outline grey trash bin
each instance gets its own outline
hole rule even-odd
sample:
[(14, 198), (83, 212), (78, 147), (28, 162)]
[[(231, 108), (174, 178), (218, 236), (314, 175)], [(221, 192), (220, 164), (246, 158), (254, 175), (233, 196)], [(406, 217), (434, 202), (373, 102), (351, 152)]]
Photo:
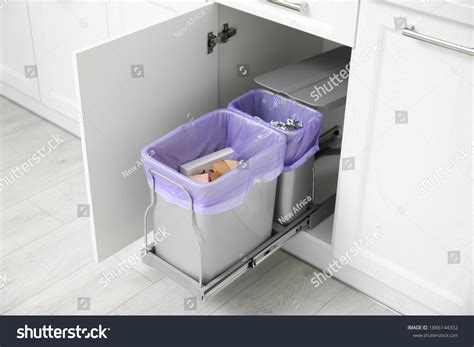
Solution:
[[(166, 231), (167, 236), (154, 243), (155, 254), (182, 272), (205, 285), (232, 265), (245, 260), (246, 255), (271, 237), (272, 231), (273, 208), (275, 199), (277, 177), (282, 173), (285, 150), (285, 138), (277, 132), (261, 124), (230, 110), (216, 110), (193, 121), (185, 124), (162, 137), (142, 150), (145, 171), (150, 187), (154, 187), (156, 202), (153, 208), (153, 223), (155, 233)], [(227, 147), (232, 148), (237, 159), (243, 161), (241, 165), (211, 183), (199, 183), (179, 173), (179, 165)]]
[[(278, 179), (277, 194), (274, 215), (275, 221), (283, 225), (287, 225), (307, 210), (311, 205), (313, 197), (313, 156), (319, 148), (318, 144), (319, 136), (323, 121), (323, 116), (319, 111), (305, 106), (299, 103), (263, 89), (256, 89), (248, 92), (229, 103), (229, 108), (240, 112), (261, 122), (285, 135), (287, 145), (283, 172)], [(273, 121), (287, 123), (288, 119), (296, 120), (302, 123), (301, 129), (296, 127), (290, 130), (280, 129), (269, 124)]]
[[(273, 208), (276, 193), (277, 179), (263, 183), (255, 183), (243, 203), (232, 210), (213, 215), (194, 214), (196, 231), (201, 234), (202, 244), (202, 276), (203, 284), (206, 284), (236, 262), (247, 260), (246, 255), (269, 238), (272, 234)], [(199, 280), (200, 260), (200, 250), (198, 240), (192, 227), (191, 212), (166, 201), (157, 194), (157, 203), (153, 213), (155, 232), (165, 231), (169, 236), (162, 238), (160, 242), (155, 242), (155, 252), (163, 259), (196, 280)]]

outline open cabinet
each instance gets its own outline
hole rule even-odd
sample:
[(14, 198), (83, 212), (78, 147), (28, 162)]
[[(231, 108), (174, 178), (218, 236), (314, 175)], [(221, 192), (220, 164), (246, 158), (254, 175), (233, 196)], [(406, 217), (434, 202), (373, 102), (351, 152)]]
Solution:
[[(348, 86), (348, 97), (329, 118), (326, 114), (324, 132), (335, 127), (336, 140), (315, 162), (314, 200), (316, 204), (330, 203), (321, 210), (320, 224), (297, 234), (284, 242), (284, 249), (323, 270), (335, 259), (342, 259), (354, 244), (381, 230), (384, 237), (365, 248), (337, 273), (336, 277), (401, 312), (409, 314), (464, 314), (472, 311), (472, 204), (471, 163), (472, 97), (469, 71), (472, 66), (472, 26), (468, 19), (466, 7), (459, 3), (448, 3), (441, 9), (433, 4), (412, 10), (388, 2), (358, 1), (322, 1), (308, 3), (309, 9), (304, 14), (284, 9), (267, 1), (236, 1), (218, 0), (184, 14), (76, 53), (78, 84), (81, 99), (83, 148), (92, 210), (92, 226), (96, 259), (101, 261), (142, 236), (144, 212), (150, 201), (140, 156), (143, 147), (171, 130), (208, 112), (227, 105), (234, 98), (260, 85), (299, 100), (298, 90), (284, 84), (294, 75), (285, 75), (278, 88), (273, 74), (341, 45), (350, 51), (352, 64)], [(464, 46), (466, 54), (416, 40), (414, 30), (453, 43)], [(209, 39), (221, 32), (225, 23), (238, 32), (208, 52)], [(446, 179), (432, 178), (438, 168), (449, 164), (451, 175)], [(394, 26), (394, 18), (407, 18), (407, 27)], [(448, 14), (465, 21), (453, 21)]]
[[(254, 78), (318, 55), (338, 45), (319, 36), (293, 28), (217, 3), (211, 3), (193, 11), (133, 33), (122, 36), (77, 53), (77, 80), (81, 99), (83, 148), (91, 204), (91, 217), (96, 260), (101, 261), (143, 236), (143, 216), (150, 200), (140, 155), (140, 149), (180, 125), (218, 108), (226, 107), (230, 100), (258, 86)], [(328, 133), (335, 152), (319, 159), (315, 172), (321, 187), (315, 196), (316, 203), (329, 202), (328, 206), (318, 218), (322, 220), (331, 214), (334, 208), (339, 161), (337, 146), (342, 135), (345, 98), (335, 106), (334, 117), (326, 121), (322, 131)], [(328, 218), (322, 231), (313, 231), (314, 235), (330, 245), (332, 235), (332, 219)], [(209, 40), (227, 27), (237, 31), (223, 43), (209, 44)], [(344, 51), (349, 58), (351, 49), (345, 46)], [(335, 72), (342, 67), (334, 65)]]

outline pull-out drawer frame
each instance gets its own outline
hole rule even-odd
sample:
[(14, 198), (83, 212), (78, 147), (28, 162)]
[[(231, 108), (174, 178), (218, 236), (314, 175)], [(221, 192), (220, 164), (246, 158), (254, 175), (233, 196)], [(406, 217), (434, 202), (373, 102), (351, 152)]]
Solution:
[[(195, 223), (192, 197), (181, 185), (151, 170), (152, 183), (150, 187), (151, 202), (145, 212), (144, 219), (144, 230), (145, 248), (141, 253), (143, 262), (165, 274), (188, 290), (195, 296), (204, 301), (221, 291), (249, 270), (256, 267), (282, 247), (299, 232), (313, 228), (333, 213), (335, 208), (335, 195), (331, 196), (322, 203), (313, 205), (297, 219), (285, 226), (278, 223), (273, 223), (273, 236), (207, 284), (202, 283), (202, 270), (197, 281), (171, 264), (159, 257), (154, 246), (148, 244), (148, 220), (150, 212), (154, 209), (156, 202), (154, 187), (154, 175), (159, 176), (183, 190), (190, 203), (190, 210), (193, 226), (199, 245), (201, 245), (200, 233)], [(340, 127), (336, 126), (325, 133), (321, 135), (320, 151), (316, 158), (328, 150), (329, 155), (333, 154), (328, 146), (339, 136)], [(202, 260), (202, 250), (200, 246), (200, 255)]]

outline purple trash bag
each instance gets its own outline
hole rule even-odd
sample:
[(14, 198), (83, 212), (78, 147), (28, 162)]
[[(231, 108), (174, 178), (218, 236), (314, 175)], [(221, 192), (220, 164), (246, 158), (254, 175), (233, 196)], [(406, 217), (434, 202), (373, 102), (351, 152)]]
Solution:
[[(234, 208), (243, 203), (252, 185), (258, 181), (265, 182), (271, 181), (279, 176), (283, 169), (286, 141), (283, 135), (262, 124), (231, 110), (221, 109), (209, 113), (191, 122), (182, 125), (142, 149), (141, 153), (147, 178), (148, 184), (152, 185), (150, 170), (154, 171), (155, 186), (154, 191), (167, 201), (185, 208), (190, 208), (191, 203), (186, 192), (192, 197), (192, 207), (196, 213), (209, 215), (224, 212)], [(245, 161), (236, 168), (211, 183), (200, 183), (180, 173), (179, 169), (180, 165), (227, 147), (232, 147), (235, 157), (232, 159)], [(186, 191), (171, 182), (175, 182), (186, 190)]]
[[(285, 135), (287, 143), (284, 164), (284, 172), (291, 171), (302, 165), (319, 150), (319, 138), (324, 116), (318, 111), (305, 106), (299, 103), (276, 94), (262, 89), (256, 89), (248, 92), (230, 102), (228, 106), (229, 109), (235, 110), (261, 122)], [(293, 117), (303, 123), (303, 128), (296, 130), (281, 130), (269, 124), (273, 120), (285, 122), (289, 117)]]

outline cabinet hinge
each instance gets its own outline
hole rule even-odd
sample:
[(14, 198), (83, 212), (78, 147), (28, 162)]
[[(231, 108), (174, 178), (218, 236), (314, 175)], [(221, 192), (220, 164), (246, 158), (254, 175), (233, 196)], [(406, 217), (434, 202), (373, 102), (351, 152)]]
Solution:
[(215, 46), (219, 43), (226, 43), (229, 39), (231, 37), (235, 36), (237, 32), (236, 28), (231, 27), (230, 29), (229, 27), (229, 23), (224, 23), (223, 26), (222, 31), (220, 32), (216, 35), (215, 36), (213, 32), (209, 32), (208, 35), (207, 40), (208, 54), (212, 53)]

